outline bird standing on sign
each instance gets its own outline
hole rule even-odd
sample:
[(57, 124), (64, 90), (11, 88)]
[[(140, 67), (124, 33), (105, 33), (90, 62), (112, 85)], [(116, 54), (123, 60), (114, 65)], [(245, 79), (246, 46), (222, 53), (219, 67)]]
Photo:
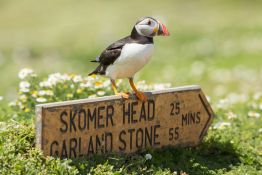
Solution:
[(110, 78), (112, 85), (113, 90), (116, 95), (120, 95), (124, 98), (128, 98), (130, 96), (125, 93), (118, 93), (116, 85), (115, 80), (118, 79), (128, 78), (130, 84), (138, 99), (142, 101), (148, 100), (144, 93), (138, 91), (133, 81), (133, 78), (136, 73), (147, 64), (151, 57), (153, 53), (154, 48), (153, 37), (161, 35), (164, 36), (168, 36), (169, 33), (165, 25), (159, 21), (151, 17), (143, 17), (138, 20), (132, 30), (131, 35), (128, 36), (115, 42), (106, 48), (96, 59), (90, 62), (96, 62), (100, 63), (98, 67), (88, 75), (98, 74), (103, 75)]

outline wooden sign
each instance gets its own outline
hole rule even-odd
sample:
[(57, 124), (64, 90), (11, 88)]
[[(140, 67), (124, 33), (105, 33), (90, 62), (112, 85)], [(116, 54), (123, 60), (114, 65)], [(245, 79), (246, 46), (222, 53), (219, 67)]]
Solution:
[(214, 114), (209, 104), (199, 86), (188, 86), (158, 91), (148, 92), (147, 95), (149, 98), (147, 102), (138, 101), (134, 96), (127, 100), (123, 100), (120, 96), (110, 96), (93, 99), (85, 99), (37, 105), (36, 110), (37, 117), (36, 124), (36, 132), (37, 144), (43, 151), (44, 155), (59, 157), (66, 157), (70, 158), (74, 157), (87, 156), (112, 152), (121, 153), (132, 153), (138, 150), (149, 148), (157, 148), (168, 145), (191, 146), (197, 145), (203, 138), (208, 129)]

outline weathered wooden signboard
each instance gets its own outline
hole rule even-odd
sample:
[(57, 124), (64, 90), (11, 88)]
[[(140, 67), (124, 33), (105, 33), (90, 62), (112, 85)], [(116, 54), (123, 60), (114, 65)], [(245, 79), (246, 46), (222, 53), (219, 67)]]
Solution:
[(43, 151), (46, 156), (71, 157), (89, 156), (95, 154), (114, 152), (119, 153), (131, 153), (141, 149), (150, 148), (157, 148), (168, 145), (193, 146), (198, 144), (203, 138), (209, 126), (214, 115), (210, 106), (199, 86), (188, 86), (158, 91), (148, 92), (149, 101), (145, 102), (140, 102), (134, 96), (127, 100), (123, 100), (120, 96), (112, 96), (90, 99), (77, 100), (37, 105), (36, 110), (37, 118), (36, 122), (37, 144)]

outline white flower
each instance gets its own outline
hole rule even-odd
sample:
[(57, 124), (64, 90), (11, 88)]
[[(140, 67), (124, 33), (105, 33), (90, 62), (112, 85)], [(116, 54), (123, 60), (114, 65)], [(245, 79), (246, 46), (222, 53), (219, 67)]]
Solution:
[(262, 93), (258, 92), (254, 94), (253, 97), (254, 100), (258, 100), (262, 95)]
[(57, 84), (57, 83), (66, 81), (71, 79), (69, 75), (65, 74), (62, 75), (61, 73), (53, 73), (55, 74), (51, 74), (49, 75), (47, 80), (42, 82), (41, 81), (39, 85), (42, 87), (51, 87)]
[(87, 88), (92, 86), (93, 85), (89, 82), (85, 82), (87, 83), (81, 83), (80, 86), (82, 88)]
[(226, 99), (220, 99), (217, 104), (217, 108), (224, 109), (226, 109), (229, 105), (229, 101)]
[(234, 113), (230, 111), (231, 112), (229, 112), (226, 114), (229, 120), (230, 119), (237, 118), (237, 115)]
[(55, 95), (54, 94), (53, 91), (49, 90), (46, 90), (46, 95), (51, 96)]
[(72, 83), (70, 86), (71, 89), (74, 89), (75, 87), (74, 83), (73, 85)]
[(24, 92), (29, 92), (30, 90), (29, 91), (30, 83), (26, 81), (21, 81), (19, 85), (19, 91)]
[(89, 81), (94, 81), (95, 80), (97, 76), (93, 75), (91, 76), (85, 77), (84, 80)]
[(155, 90), (162, 90), (170, 86), (167, 84), (155, 84), (153, 88)]
[(7, 123), (3, 122), (0, 122), (0, 133), (4, 131), (5, 131), (8, 126)]
[(105, 91), (97, 91), (97, 95), (101, 96), (105, 95)]
[(111, 81), (109, 80), (107, 80), (103, 82), (103, 86), (106, 87), (110, 86), (111, 85)]
[(23, 106), (22, 102), (18, 101), (17, 104), (20, 108), (21, 109), (25, 108), (24, 107), (24, 104)]
[(46, 88), (52, 87), (52, 84), (48, 81), (44, 81), (39, 83), (40, 87), (48, 87)]
[(24, 79), (28, 76), (31, 75), (35, 74), (34, 73), (34, 71), (30, 69), (26, 68), (23, 69), (19, 71), (21, 72), (18, 73), (18, 77), (23, 80)]
[(3, 99), (3, 96), (0, 96), (0, 101), (4, 100)]
[(231, 123), (227, 122), (219, 122), (215, 124), (213, 128), (216, 129), (223, 129), (227, 126), (231, 126)]
[(255, 112), (253, 111), (249, 111), (248, 114), (249, 117), (254, 118), (259, 118), (260, 117), (260, 113)]
[(262, 110), (262, 103), (259, 104), (259, 109)]
[(93, 98), (96, 98), (97, 97), (96, 94), (94, 94), (87, 97), (91, 99)]
[(25, 88), (29, 88), (30, 87), (30, 83), (26, 81), (21, 81), (19, 85), (19, 87), (20, 89)]
[(77, 83), (82, 81), (83, 80), (81, 76), (82, 75), (76, 75), (75, 77), (74, 75), (73, 82)]
[(177, 171), (175, 171), (174, 170), (173, 175), (177, 175)]
[(96, 89), (103, 88), (103, 82), (102, 81), (98, 81), (94, 83), (94, 88)]
[(16, 101), (12, 101), (7, 104), (12, 107), (12, 106), (16, 106)]
[(49, 90), (41, 90), (37, 93), (41, 96), (48, 95), (49, 96), (53, 96), (54, 95), (53, 91)]
[(65, 81), (71, 80), (71, 78), (68, 74), (64, 74), (60, 76), (60, 80)]
[(146, 154), (145, 156), (146, 160), (151, 160), (152, 159), (152, 155), (150, 154)]
[(45, 95), (45, 91), (43, 90), (41, 90), (37, 93), (41, 96), (44, 96)]
[(23, 102), (25, 102), (27, 100), (27, 96), (24, 94), (23, 94), (19, 96), (19, 99)]
[(28, 88), (22, 88), (18, 91), (23, 92), (25, 92), (26, 93), (30, 91)]
[(42, 97), (38, 98), (35, 100), (40, 103), (43, 103), (47, 101), (47, 99)]

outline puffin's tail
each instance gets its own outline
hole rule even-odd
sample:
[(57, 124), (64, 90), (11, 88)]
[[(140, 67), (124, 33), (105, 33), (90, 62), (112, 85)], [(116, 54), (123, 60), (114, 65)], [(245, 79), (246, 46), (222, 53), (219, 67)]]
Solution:
[(88, 74), (88, 76), (90, 76), (94, 74), (98, 74), (103, 75), (105, 74), (105, 69), (103, 65), (101, 63), (94, 71)]
[(94, 70), (94, 71), (88, 74), (88, 76), (90, 76), (96, 74), (97, 74), (97, 70)]

